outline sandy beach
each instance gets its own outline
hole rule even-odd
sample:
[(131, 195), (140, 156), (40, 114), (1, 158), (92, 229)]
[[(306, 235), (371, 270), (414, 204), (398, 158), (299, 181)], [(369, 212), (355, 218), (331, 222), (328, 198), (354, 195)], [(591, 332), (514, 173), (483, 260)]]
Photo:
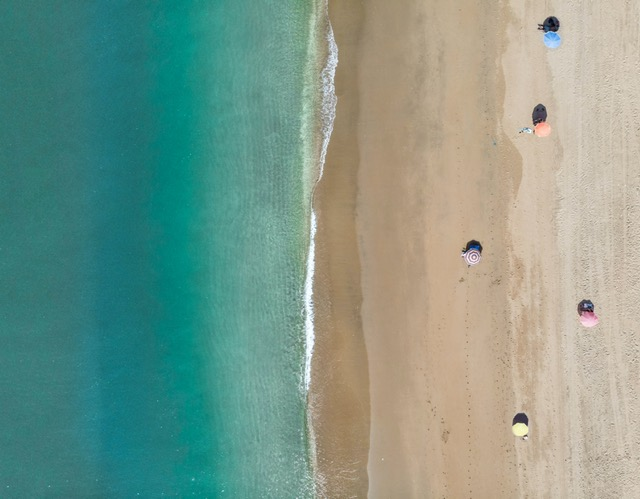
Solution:
[[(316, 302), (319, 310), (310, 402), (316, 445), (320, 497), (512, 498), (517, 497), (640, 497), (640, 436), (632, 430), (640, 408), (637, 385), (640, 377), (638, 326), (634, 323), (640, 275), (634, 249), (640, 242), (640, 179), (635, 162), (640, 144), (640, 59), (638, 53), (640, 6), (618, 0), (605, 5), (580, 2), (496, 2), (492, 4), (370, 0), (365, 3), (330, 1), (330, 15), (340, 53), (336, 78), (337, 118), (315, 204), (318, 215)], [(531, 123), (531, 112), (537, 103), (546, 105), (553, 134), (545, 139), (517, 132)], [(563, 45), (554, 51), (546, 48), (536, 27), (548, 14), (560, 18)], [(591, 330), (579, 325), (576, 306), (581, 299), (592, 299), (602, 322)], [(470, 238), (483, 242), (483, 262), (467, 269), (459, 251)], [(524, 442), (510, 434), (511, 419), (522, 410), (530, 417), (530, 439)]]

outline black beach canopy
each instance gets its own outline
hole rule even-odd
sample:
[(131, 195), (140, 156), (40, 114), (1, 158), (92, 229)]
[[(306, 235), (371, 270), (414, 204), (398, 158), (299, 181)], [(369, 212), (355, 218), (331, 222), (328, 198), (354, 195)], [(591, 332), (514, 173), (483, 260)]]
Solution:
[(591, 300), (585, 299), (584, 299), (579, 302), (578, 307), (578, 314), (580, 315), (584, 312), (588, 311), (593, 312), (595, 307), (594, 308), (594, 304)]
[(533, 126), (537, 125), (538, 123), (545, 122), (547, 118), (547, 112), (546, 108), (543, 104), (539, 104), (535, 106), (535, 107), (532, 114)]
[(523, 423), (528, 426), (529, 420), (525, 413), (519, 413), (514, 416), (512, 424), (521, 423)]
[(476, 240), (470, 240), (466, 245), (463, 251), (464, 252), (474, 249), (478, 250), (481, 254), (483, 248), (480, 242)]
[(560, 26), (559, 20), (556, 17), (553, 16), (546, 18), (543, 24), (544, 33), (545, 32), (550, 32), (548, 31), (557, 32)]

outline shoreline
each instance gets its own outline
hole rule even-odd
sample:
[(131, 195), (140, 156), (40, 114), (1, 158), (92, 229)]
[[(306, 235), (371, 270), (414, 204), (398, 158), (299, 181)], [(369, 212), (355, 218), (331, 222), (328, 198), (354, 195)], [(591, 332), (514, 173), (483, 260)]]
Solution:
[[(306, 335), (304, 377), (303, 381), (305, 393), (308, 393), (311, 382), (311, 369), (315, 339), (314, 320), (315, 313), (314, 306), (315, 240), (317, 229), (317, 217), (314, 206), (316, 189), (323, 176), (327, 152), (334, 125), (337, 100), (334, 81), (338, 60), (338, 51), (328, 13), (328, 0), (322, 0), (323, 8), (321, 13), (316, 13), (313, 19), (312, 33), (319, 31), (323, 36), (312, 36), (309, 51), (309, 59), (315, 59), (318, 39), (326, 41), (326, 47), (322, 53), (326, 54), (324, 64), (320, 72), (321, 76), (320, 129), (319, 145), (320, 151), (319, 158), (310, 170), (316, 173), (316, 179), (311, 186), (309, 216), (309, 241), (304, 289), (305, 337)], [(310, 73), (316, 75), (314, 64)]]
[(327, 147), (322, 176), (314, 189), (313, 208), (317, 220), (315, 244), (316, 261), (313, 288), (315, 338), (308, 395), (309, 423), (311, 427), (316, 489), (318, 497), (366, 497), (368, 486), (366, 467), (369, 437), (369, 411), (367, 357), (359, 314), (361, 301), (360, 282), (355, 223), (356, 174), (359, 165), (357, 144), (352, 139), (355, 133), (355, 119), (358, 113), (357, 79), (352, 62), (358, 38), (359, 9), (329, 1), (329, 20), (339, 52), (339, 58), (334, 81), (337, 104), (331, 139)]

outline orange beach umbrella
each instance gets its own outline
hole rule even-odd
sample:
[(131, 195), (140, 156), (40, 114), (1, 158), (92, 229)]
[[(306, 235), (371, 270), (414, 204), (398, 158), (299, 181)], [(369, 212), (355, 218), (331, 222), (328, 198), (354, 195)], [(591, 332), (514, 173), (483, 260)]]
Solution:
[(535, 135), (541, 137), (547, 137), (551, 132), (551, 128), (549, 124), (545, 122), (541, 122), (536, 125), (535, 124), (534, 131)]

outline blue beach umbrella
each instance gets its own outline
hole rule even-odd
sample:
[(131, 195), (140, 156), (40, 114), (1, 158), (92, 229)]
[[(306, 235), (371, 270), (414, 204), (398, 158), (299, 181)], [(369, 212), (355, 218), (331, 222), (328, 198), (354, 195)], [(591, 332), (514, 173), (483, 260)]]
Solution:
[(560, 46), (561, 42), (561, 38), (557, 33), (550, 31), (544, 34), (544, 44), (549, 48), (556, 48)]

